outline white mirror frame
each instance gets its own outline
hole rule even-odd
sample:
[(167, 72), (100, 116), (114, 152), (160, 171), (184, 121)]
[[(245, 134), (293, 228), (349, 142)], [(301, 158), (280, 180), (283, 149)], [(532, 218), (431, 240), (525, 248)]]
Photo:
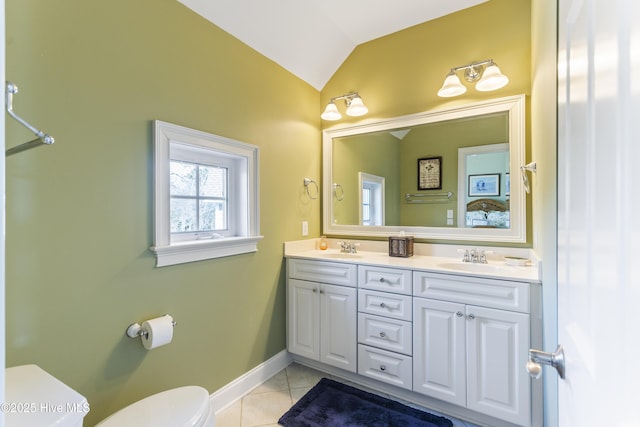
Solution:
[(525, 95), (518, 95), (479, 102), (451, 108), (414, 114), (349, 126), (336, 127), (323, 130), (323, 234), (360, 237), (386, 237), (396, 235), (402, 231), (419, 239), (427, 239), (508, 243), (526, 243), (526, 199), (525, 192), (520, 180), (512, 180), (510, 191), (510, 216), (511, 228), (507, 229), (400, 226), (367, 226), (334, 224), (333, 220), (332, 147), (333, 139), (342, 137), (438, 122), (502, 112), (508, 112), (510, 156), (509, 160), (511, 177), (519, 176), (519, 167), (525, 164), (526, 123), (525, 116)]

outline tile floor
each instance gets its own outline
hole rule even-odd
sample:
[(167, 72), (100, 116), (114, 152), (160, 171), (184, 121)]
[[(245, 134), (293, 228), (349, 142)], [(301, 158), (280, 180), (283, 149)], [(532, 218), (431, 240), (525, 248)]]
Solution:
[[(293, 363), (270, 379), (236, 402), (216, 415), (216, 427), (277, 427), (279, 418), (323, 377), (329, 377), (342, 382), (346, 381), (298, 364)], [(478, 427), (471, 424), (453, 419), (455, 427)]]

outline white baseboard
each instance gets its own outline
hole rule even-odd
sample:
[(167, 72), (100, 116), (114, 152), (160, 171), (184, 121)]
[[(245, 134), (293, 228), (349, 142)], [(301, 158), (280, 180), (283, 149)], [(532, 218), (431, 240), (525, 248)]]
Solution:
[(211, 394), (210, 399), (211, 405), (216, 414), (226, 408), (247, 394), (252, 390), (266, 381), (292, 363), (293, 359), (286, 349), (271, 358)]

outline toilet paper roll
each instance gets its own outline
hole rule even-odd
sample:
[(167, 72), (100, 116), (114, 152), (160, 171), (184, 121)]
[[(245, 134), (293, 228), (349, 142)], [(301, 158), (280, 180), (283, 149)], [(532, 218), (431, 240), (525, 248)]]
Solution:
[(145, 349), (150, 350), (169, 343), (172, 341), (173, 331), (173, 318), (169, 315), (164, 315), (164, 316), (148, 320), (142, 323), (142, 331), (145, 331), (142, 335), (142, 342)]

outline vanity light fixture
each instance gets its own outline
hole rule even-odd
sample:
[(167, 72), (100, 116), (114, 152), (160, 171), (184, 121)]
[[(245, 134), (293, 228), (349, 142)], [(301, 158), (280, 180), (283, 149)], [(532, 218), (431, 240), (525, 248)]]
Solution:
[(346, 110), (346, 114), (350, 116), (361, 116), (367, 113), (368, 109), (364, 104), (361, 98), (357, 92), (352, 92), (347, 94), (332, 98), (330, 100), (321, 116), (322, 119), (332, 121), (338, 120), (342, 117), (335, 103), (336, 100), (344, 99), (347, 107)]
[(465, 93), (467, 89), (462, 83), (456, 72), (464, 70), (464, 77), (467, 82), (473, 82), (478, 81), (475, 87), (479, 91), (491, 91), (499, 89), (507, 85), (509, 81), (508, 77), (503, 74), (493, 60), (488, 60), (480, 61), (465, 65), (452, 68), (447, 75), (443, 85), (438, 92), (438, 96), (443, 97), (454, 97)]

